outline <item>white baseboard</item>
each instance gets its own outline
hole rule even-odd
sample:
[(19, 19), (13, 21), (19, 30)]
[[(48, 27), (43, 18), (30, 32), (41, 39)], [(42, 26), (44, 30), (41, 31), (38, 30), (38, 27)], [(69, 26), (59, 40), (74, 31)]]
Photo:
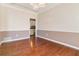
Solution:
[(61, 42), (51, 39), (44, 37), (40, 36), (36, 36), (40, 38), (41, 38), (54, 42), (65, 46), (76, 49), (77, 50), (79, 50), (79, 47), (74, 46), (66, 43)]
[(30, 37), (22, 37), (24, 38), (20, 38), (8, 40), (2, 41), (1, 44), (4, 43), (16, 41), (21, 40), (28, 39)]

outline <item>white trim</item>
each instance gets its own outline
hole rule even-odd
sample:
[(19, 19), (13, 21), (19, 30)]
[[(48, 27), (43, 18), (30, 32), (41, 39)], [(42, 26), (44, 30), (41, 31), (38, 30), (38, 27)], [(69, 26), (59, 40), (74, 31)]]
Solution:
[(0, 32), (3, 31), (30, 31), (28, 30), (2, 30), (4, 29), (0, 30)]
[(65, 43), (54, 40), (44, 37), (38, 35), (37, 37), (38, 37), (51, 41), (62, 45), (73, 48), (77, 50), (79, 50), (79, 47), (75, 46)]
[(10, 40), (2, 41), (1, 44), (4, 43), (11, 42), (15, 41), (22, 40), (30, 38), (31, 37), (22, 37), (24, 38), (19, 38)]
[(38, 29), (38, 31), (50, 31), (59, 32), (63, 32), (74, 33), (79, 33), (79, 31), (72, 31), (60, 30), (55, 30), (43, 29), (42, 30)]
[[(35, 14), (35, 12), (34, 11), (27, 8), (26, 8), (16, 5), (7, 4), (3, 3), (4, 4), (0, 4), (3, 6), (15, 9), (20, 11), (24, 11), (23, 12), (27, 13), (28, 10), (28, 13), (32, 13)], [(26, 12), (26, 10), (27, 10), (27, 11)]]

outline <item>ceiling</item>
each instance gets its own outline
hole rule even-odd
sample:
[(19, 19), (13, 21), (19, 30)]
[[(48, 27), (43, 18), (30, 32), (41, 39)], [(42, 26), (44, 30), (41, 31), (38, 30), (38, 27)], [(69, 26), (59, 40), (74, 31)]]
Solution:
[(34, 10), (32, 6), (31, 7), (30, 3), (12, 3), (12, 5), (16, 5), (17, 6), (26, 8), (35, 12), (39, 12), (38, 13), (47, 11), (48, 10), (57, 6), (58, 5), (60, 4), (58, 3), (46, 3), (46, 6), (44, 7), (39, 8), (38, 10)]

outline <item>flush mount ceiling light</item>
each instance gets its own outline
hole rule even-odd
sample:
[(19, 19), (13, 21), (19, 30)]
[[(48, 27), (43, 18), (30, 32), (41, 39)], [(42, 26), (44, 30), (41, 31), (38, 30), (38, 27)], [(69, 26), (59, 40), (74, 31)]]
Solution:
[(46, 3), (30, 3), (30, 4), (33, 8), (35, 10), (39, 10), (37, 9), (42, 8), (46, 6)]

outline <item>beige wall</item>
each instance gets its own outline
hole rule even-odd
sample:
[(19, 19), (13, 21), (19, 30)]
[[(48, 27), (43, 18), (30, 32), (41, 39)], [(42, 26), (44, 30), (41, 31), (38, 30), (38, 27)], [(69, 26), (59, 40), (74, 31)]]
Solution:
[(62, 4), (58, 5), (50, 10), (46, 12), (42, 13), (41, 12), (38, 16), (38, 25), (37, 25), (39, 30), (44, 30), (57, 31), (71, 32), (78, 32), (79, 34), (79, 4)]
[(37, 27), (38, 28), (37, 35), (39, 37), (47, 38), (51, 41), (61, 42), (61, 44), (64, 43), (64, 45), (65, 45), (75, 48), (79, 50), (79, 4), (61, 4), (59, 5), (58, 5), (50, 10), (46, 12), (42, 13), (41, 12), (38, 16)]
[(1, 17), (0, 22), (0, 26), (1, 24), (0, 28), (0, 32), (1, 30), (4, 31), (13, 31), (16, 30), (14, 31), (19, 30), (29, 30), (30, 21), (29, 23), (30, 18), (36, 18), (36, 14), (33, 12), (29, 10), (20, 8), (18, 7), (17, 9), (17, 7), (6, 4), (4, 4), (4, 6), (3, 4), (0, 12), (2, 13), (0, 13), (1, 15), (0, 19)]
[[(16, 41), (16, 39), (22, 39), (23, 38), (24, 39), (29, 38), (30, 34), (29, 32), (30, 30), (30, 18), (32, 18), (36, 19), (36, 13), (32, 11), (25, 8), (22, 8), (20, 7), (7, 4), (0, 4), (0, 36), (1, 34), (0, 39), (0, 43), (2, 41), (6, 42), (4, 41)], [(3, 37), (1, 33), (3, 32), (7, 32), (8, 33), (4, 36)], [(19, 32), (17, 31), (22, 32), (22, 34), (16, 33)], [(25, 32), (27, 33), (23, 34), (25, 30)], [(12, 34), (13, 36), (11, 36)], [(9, 33), (9, 31), (10, 31), (10, 32)], [(14, 34), (15, 35), (13, 35), (13, 34)], [(23, 35), (25, 36), (22, 36)]]
[(7, 15), (6, 17), (7, 13), (6, 11), (8, 11), (0, 5), (0, 31), (1, 31), (5, 29), (7, 29), (7, 19), (6, 21)]

